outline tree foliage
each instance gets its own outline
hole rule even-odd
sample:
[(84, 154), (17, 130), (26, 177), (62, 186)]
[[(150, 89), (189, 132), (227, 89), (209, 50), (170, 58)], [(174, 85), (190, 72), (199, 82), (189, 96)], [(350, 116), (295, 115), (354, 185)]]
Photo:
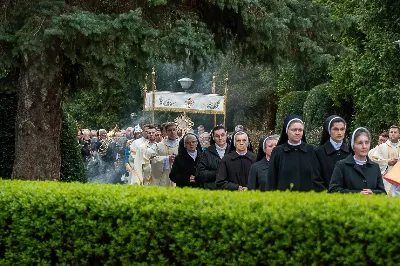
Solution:
[[(116, 118), (129, 106), (134, 106), (139, 102), (138, 97), (144, 75), (156, 62), (185, 62), (199, 69), (211, 65), (220, 52), (234, 51), (234, 58), (244, 65), (251, 64), (258, 69), (254, 79), (265, 83), (263, 75), (268, 71), (282, 80), (287, 66), (295, 68), (294, 79), (288, 83), (281, 82), (282, 95), (291, 90), (304, 90), (326, 81), (325, 68), (330, 61), (335, 47), (332, 43), (332, 34), (337, 26), (335, 20), (331, 19), (329, 6), (315, 1), (272, 0), (242, 1), (233, 0), (179, 1), (155, 0), (148, 1), (124, 0), (109, 1), (69, 0), (39, 0), (27, 1), (17, 0), (7, 2), (1, 6), (0, 27), (0, 53), (2, 57), (0, 68), (1, 83), (17, 84), (19, 92), (23, 86), (36, 90), (25, 98), (33, 102), (40, 100), (40, 95), (59, 94), (69, 97), (75, 92), (87, 89), (93, 92), (94, 96), (83, 93), (82, 97), (88, 102), (94, 100), (105, 104), (94, 104), (91, 115), (109, 113), (108, 118)], [(250, 112), (260, 109), (265, 89), (269, 92), (272, 87), (270, 81), (259, 87), (256, 80), (252, 89), (259, 88), (254, 99), (255, 104), (249, 107)], [(34, 121), (28, 114), (32, 111), (20, 103), (17, 117), (21, 121)], [(36, 126), (29, 134), (44, 137), (44, 133)], [(61, 107), (51, 106), (53, 115), (61, 116)], [(115, 91), (128, 92), (132, 88), (136, 92), (125, 96)], [(121, 104), (105, 107), (113, 100)], [(263, 116), (263, 112), (257, 112), (256, 121)], [(61, 125), (56, 125), (53, 130), (59, 133)], [(269, 64), (260, 68), (253, 64)], [(43, 111), (50, 107), (42, 103)], [(277, 95), (267, 94), (270, 100)], [(34, 116), (47, 115), (42, 111)], [(59, 158), (59, 154), (50, 155)], [(248, 70), (247, 75), (253, 76)], [(23, 158), (22, 153), (17, 159)]]
[(332, 79), (332, 85), (330, 89), (330, 93), (337, 106), (347, 105), (344, 109), (348, 109), (349, 103), (354, 109), (353, 126), (365, 126), (375, 132), (385, 129), (398, 120), (399, 77), (400, 51), (392, 42), (400, 38), (400, 27), (399, 20), (400, 2), (375, 0), (366, 2), (352, 1), (339, 1), (334, 4), (336, 11), (334, 15), (340, 18), (348, 18), (348, 26), (337, 41), (346, 47), (346, 51), (339, 56), (337, 62), (331, 65), (330, 72)]

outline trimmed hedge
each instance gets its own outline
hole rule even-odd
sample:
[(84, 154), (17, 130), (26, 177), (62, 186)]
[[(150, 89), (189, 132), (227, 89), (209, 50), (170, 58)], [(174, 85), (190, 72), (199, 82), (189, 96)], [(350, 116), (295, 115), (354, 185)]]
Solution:
[(307, 98), (304, 104), (303, 111), (303, 117), (305, 122), (305, 130), (307, 134), (307, 142), (311, 144), (319, 145), (321, 134), (322, 134), (323, 124), (326, 118), (333, 114), (335, 114), (333, 106), (334, 104), (333, 100), (330, 98), (328, 90), (329, 86), (329, 82), (324, 84), (320, 84), (309, 91)]
[(139, 265), (284, 265), (388, 265), (400, 262), (399, 223), (400, 199), (377, 196), (276, 192), (270, 193), (248, 192), (208, 191), (150, 187), (52, 182), (0, 181), (0, 265), (7, 265)]
[(87, 177), (82, 159), (81, 153), (81, 149), (80, 145), (76, 142), (77, 129), (78, 129), (76, 121), (63, 108), (62, 113), (62, 117), (61, 146), (61, 181), (66, 182), (80, 181), (81, 182), (88, 182)]
[(288, 115), (298, 115), (304, 119), (303, 116), (303, 109), (304, 103), (307, 99), (308, 91), (293, 91), (288, 93), (281, 98), (280, 99), (278, 103), (278, 108), (276, 118), (276, 131), (280, 133), (283, 121)]
[(17, 97), (15, 93), (1, 93), (0, 96), (0, 154), (0, 177), (6, 178), (10, 178), (12, 173), (13, 165), (14, 161), (15, 139), (15, 120), (17, 109)]
[(307, 98), (304, 104), (304, 108), (303, 112), (304, 116), (304, 120), (306, 121), (305, 130), (309, 131), (319, 127), (322, 127), (324, 122), (326, 118), (333, 114), (334, 110), (333, 106), (334, 104), (333, 100), (329, 96), (328, 88), (329, 84), (325, 83), (317, 86), (310, 90), (308, 94)]

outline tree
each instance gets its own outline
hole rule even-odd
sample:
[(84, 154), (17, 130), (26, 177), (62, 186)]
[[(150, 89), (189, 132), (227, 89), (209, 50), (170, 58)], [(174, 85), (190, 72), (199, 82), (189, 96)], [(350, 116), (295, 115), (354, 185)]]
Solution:
[(225, 1), (176, 1), (158, 0), (146, 1), (124, 0), (103, 1), (73, 0), (38, 0), (28, 1), (16, 0), (6, 2), (1, 6), (0, 51), (2, 58), (0, 65), (0, 77), (6, 83), (15, 84), (18, 89), (18, 106), (16, 122), (16, 150), (12, 177), (22, 179), (59, 179), (61, 162), (60, 149), (61, 107), (65, 93), (69, 93), (83, 89), (114, 90), (127, 87), (129, 78), (142, 79), (145, 71), (157, 61), (185, 61), (197, 67), (209, 65), (217, 51), (224, 51), (233, 44), (240, 58), (244, 57), (253, 62), (267, 62), (276, 63), (287, 58), (308, 62), (313, 58), (322, 58), (327, 53), (325, 47), (331, 37), (328, 31), (318, 31), (322, 24), (329, 24), (324, 5), (306, 1)]
[[(376, 0), (365, 2), (344, 0), (333, 3), (334, 9), (334, 17), (347, 20), (347, 25), (337, 41), (347, 48), (338, 56), (338, 60), (329, 68), (332, 79), (329, 91), (336, 103), (341, 109), (353, 114), (353, 127), (365, 126), (375, 133), (379, 133), (382, 129), (386, 129), (398, 120), (399, 92), (400, 50), (393, 42), (400, 38), (399, 14), (400, 10), (400, 3), (396, 1)], [(353, 107), (355, 113), (351, 112)]]

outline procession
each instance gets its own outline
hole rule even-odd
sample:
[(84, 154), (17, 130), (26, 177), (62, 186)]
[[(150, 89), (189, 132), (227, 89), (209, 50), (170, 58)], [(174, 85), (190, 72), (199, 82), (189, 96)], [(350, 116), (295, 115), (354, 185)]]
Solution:
[[(149, 125), (130, 127), (120, 130), (117, 127), (108, 133), (103, 129), (99, 129), (99, 137), (94, 130), (85, 129), (78, 131), (77, 139), (81, 147), (82, 158), (86, 168), (89, 181), (94, 182), (117, 183), (133, 185), (172, 187), (189, 187), (213, 190), (217, 189), (245, 191), (249, 190), (272, 191), (322, 191), (346, 193), (359, 193), (365, 195), (378, 194), (399, 195), (398, 179), (386, 176), (396, 164), (399, 157), (400, 145), (400, 126), (393, 125), (379, 137), (378, 144), (375, 148), (371, 147), (371, 135), (367, 128), (359, 127), (349, 134), (349, 140), (346, 140), (346, 120), (333, 114), (324, 121), (324, 128), (319, 147), (307, 144), (303, 121), (299, 116), (293, 115), (287, 117), (283, 122), (283, 128), (280, 135), (265, 136), (258, 141), (257, 154), (244, 126), (238, 124), (230, 135), (223, 125), (216, 126), (209, 132), (205, 131), (204, 126), (199, 125), (196, 131), (179, 128), (175, 122), (166, 122), (156, 127)], [(391, 175), (399, 176), (396, 168)], [(104, 177), (99, 182), (99, 175)]]
[(400, 196), (400, 1), (362, 0), (209, 1), (131, 0), (39, 0), (35, 1), (5, 0), (0, 8), (0, 265), (244, 265), (398, 265), (400, 261)]

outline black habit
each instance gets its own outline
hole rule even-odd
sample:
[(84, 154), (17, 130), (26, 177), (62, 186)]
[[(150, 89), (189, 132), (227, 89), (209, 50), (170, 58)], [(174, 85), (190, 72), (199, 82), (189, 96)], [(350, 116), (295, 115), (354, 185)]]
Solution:
[(330, 193), (334, 192), (347, 193), (360, 193), (364, 189), (370, 189), (375, 194), (386, 194), (385, 189), (383, 183), (381, 172), (378, 164), (372, 162), (367, 156), (367, 161), (365, 165), (357, 165), (351, 153), (347, 158), (342, 160), (338, 161), (334, 169), (329, 188)]
[(250, 169), (248, 184), (248, 189), (251, 190), (257, 190), (266, 191), (267, 181), (268, 168), (269, 162), (266, 158), (265, 155), (261, 160), (253, 164)]
[(239, 155), (235, 150), (230, 153), (225, 155), (221, 161), (219, 170), (216, 179), (216, 184), (218, 188), (229, 190), (238, 190), (239, 186), (247, 187), (248, 183), (248, 177), (251, 165), (256, 162), (256, 155), (249, 151), (244, 155)]
[[(201, 182), (201, 186), (207, 189), (216, 189), (216, 176), (218, 172), (220, 165), (221, 160), (215, 146), (217, 144), (213, 144), (207, 148), (203, 153), (199, 159), (197, 166), (197, 172), (196, 177), (198, 177), (200, 182)], [(228, 154), (229, 146), (228, 148), (228, 144), (224, 154)]]
[(314, 188), (311, 176), (312, 170), (311, 159), (314, 147), (304, 142), (297, 146), (291, 146), (287, 142), (274, 148), (271, 156), (267, 178), (267, 191), (279, 190), (282, 191), (288, 190), (295, 191), (304, 191), (304, 192), (313, 190)]
[(201, 147), (197, 138), (198, 137), (192, 134), (191, 135), (195, 136), (198, 144), (196, 148), (197, 152), (196, 161), (191, 157), (184, 146), (184, 141), (185, 137), (181, 138), (178, 149), (178, 154), (175, 158), (171, 171), (169, 175), (170, 180), (176, 183), (176, 186), (181, 187), (199, 187), (200, 183), (197, 177), (195, 178), (196, 182), (194, 183), (190, 182), (190, 175), (196, 176), (196, 165), (201, 155)]
[(351, 153), (347, 144), (343, 142), (339, 150), (335, 150), (330, 141), (329, 140), (324, 143), (326, 144), (316, 147), (314, 150), (312, 158), (312, 163), (313, 169), (312, 176), (316, 192), (317, 191), (328, 191), (332, 174), (337, 161), (344, 159)]

